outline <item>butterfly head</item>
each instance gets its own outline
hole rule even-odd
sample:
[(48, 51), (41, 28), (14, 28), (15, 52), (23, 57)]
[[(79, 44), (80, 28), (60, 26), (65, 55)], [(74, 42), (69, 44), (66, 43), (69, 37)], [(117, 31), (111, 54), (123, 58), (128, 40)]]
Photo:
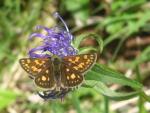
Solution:
[(62, 59), (57, 56), (55, 54), (53, 57), (52, 55), (51, 62), (52, 60), (53, 64), (58, 65), (60, 64), (61, 60)]

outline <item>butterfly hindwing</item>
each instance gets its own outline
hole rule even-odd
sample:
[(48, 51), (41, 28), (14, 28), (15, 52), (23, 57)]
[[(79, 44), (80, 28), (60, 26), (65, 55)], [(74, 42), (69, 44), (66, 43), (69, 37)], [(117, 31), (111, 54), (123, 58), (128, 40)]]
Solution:
[(64, 64), (62, 64), (61, 73), (62, 71), (61, 76), (61, 81), (62, 87), (67, 88), (65, 87), (70, 88), (80, 85), (83, 81), (83, 75), (82, 75), (79, 73), (73, 70), (71, 70), (73, 69)]
[(84, 54), (72, 56), (67, 56), (63, 58), (63, 62), (67, 65), (69, 65), (67, 66), (73, 69), (71, 70), (75, 70), (80, 73), (83, 73), (90, 69), (96, 61), (97, 57), (97, 54), (95, 53), (93, 54)]
[(49, 89), (50, 90), (54, 89), (56, 85), (53, 74), (51, 73), (52, 71), (52, 67), (48, 67), (50, 68), (46, 70), (39, 74), (34, 80), (35, 84), (39, 87), (45, 89)]
[(51, 63), (50, 59), (46, 58), (22, 58), (24, 59), (20, 59), (20, 63), (22, 67), (27, 73), (31, 74), (31, 77), (34, 78), (35, 77), (40, 73), (45, 70), (49, 67), (51, 66), (52, 62)]

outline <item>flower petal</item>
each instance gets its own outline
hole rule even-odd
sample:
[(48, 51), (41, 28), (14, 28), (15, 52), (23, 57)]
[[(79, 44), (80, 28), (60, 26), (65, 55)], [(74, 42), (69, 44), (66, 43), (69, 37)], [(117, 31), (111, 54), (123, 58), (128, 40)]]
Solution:
[(37, 37), (45, 39), (47, 36), (44, 35), (39, 33), (32, 33), (29, 38), (30, 40), (34, 37)]
[[(31, 58), (43, 58), (47, 57), (46, 58), (51, 56), (48, 54), (41, 54), (48, 49), (47, 48), (46, 46), (38, 46), (38, 47), (31, 49), (28, 53)], [(38, 52), (40, 53), (37, 53)]]

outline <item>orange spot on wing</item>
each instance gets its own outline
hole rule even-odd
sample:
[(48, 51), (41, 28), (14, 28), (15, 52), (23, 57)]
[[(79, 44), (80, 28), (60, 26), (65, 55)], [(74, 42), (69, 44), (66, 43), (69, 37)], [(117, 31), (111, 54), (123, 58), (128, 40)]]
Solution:
[(76, 57), (75, 60), (75, 62), (78, 62), (80, 58), (81, 57)]
[(34, 66), (31, 67), (33, 71), (39, 71), (37, 70), (39, 69)]
[(91, 60), (95, 59), (93, 58), (95, 57), (90, 57)]
[(27, 59), (27, 63), (30, 63), (31, 62), (30, 59)]
[(71, 63), (75, 63), (77, 61), (73, 61), (71, 58), (67, 60), (71, 62)]
[(71, 63), (76, 63), (76, 61), (71, 61)]
[(78, 67), (76, 66), (72, 68), (76, 69), (74, 70), (78, 70)]
[(81, 64), (78, 65), (79, 68), (83, 68), (83, 65)]
[(75, 79), (76, 77), (74, 73), (72, 74), (71, 75), (71, 79)]
[(89, 62), (92, 61), (88, 59), (87, 61)]
[(42, 76), (42, 81), (46, 81), (48, 79), (44, 76)]
[(49, 70), (46, 70), (47, 75), (49, 72)]
[(69, 76), (67, 76), (68, 81), (69, 80)]
[(84, 63), (80, 63), (78, 66), (79, 68), (83, 68), (85, 64)]
[(39, 69), (36, 71), (41, 72), (42, 69)]
[(38, 65), (42, 64), (40, 63), (39, 60), (35, 60), (35, 63)]
[(27, 64), (25, 64), (25, 67), (29, 68), (29, 65)]
[(69, 72), (70, 71), (67, 67), (66, 71)]
[(44, 64), (46, 62), (42, 60), (42, 64)]
[(89, 57), (86, 55), (84, 55), (84, 59), (87, 59)]

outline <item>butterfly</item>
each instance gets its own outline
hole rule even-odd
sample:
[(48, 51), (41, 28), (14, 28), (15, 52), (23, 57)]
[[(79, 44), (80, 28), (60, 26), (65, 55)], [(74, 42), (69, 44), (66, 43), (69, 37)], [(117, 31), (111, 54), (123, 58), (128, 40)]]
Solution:
[(84, 80), (84, 75), (95, 63), (97, 58), (97, 54), (96, 53), (92, 53), (90, 54), (86, 54), (67, 56), (61, 58), (57, 56), (53, 56), (48, 58), (23, 58), (19, 61), (22, 67), (30, 76), (34, 81), (35, 85), (39, 87), (40, 88), (48, 90), (55, 90), (53, 89), (59, 90), (62, 88), (73, 88), (78, 86), (82, 84)]

